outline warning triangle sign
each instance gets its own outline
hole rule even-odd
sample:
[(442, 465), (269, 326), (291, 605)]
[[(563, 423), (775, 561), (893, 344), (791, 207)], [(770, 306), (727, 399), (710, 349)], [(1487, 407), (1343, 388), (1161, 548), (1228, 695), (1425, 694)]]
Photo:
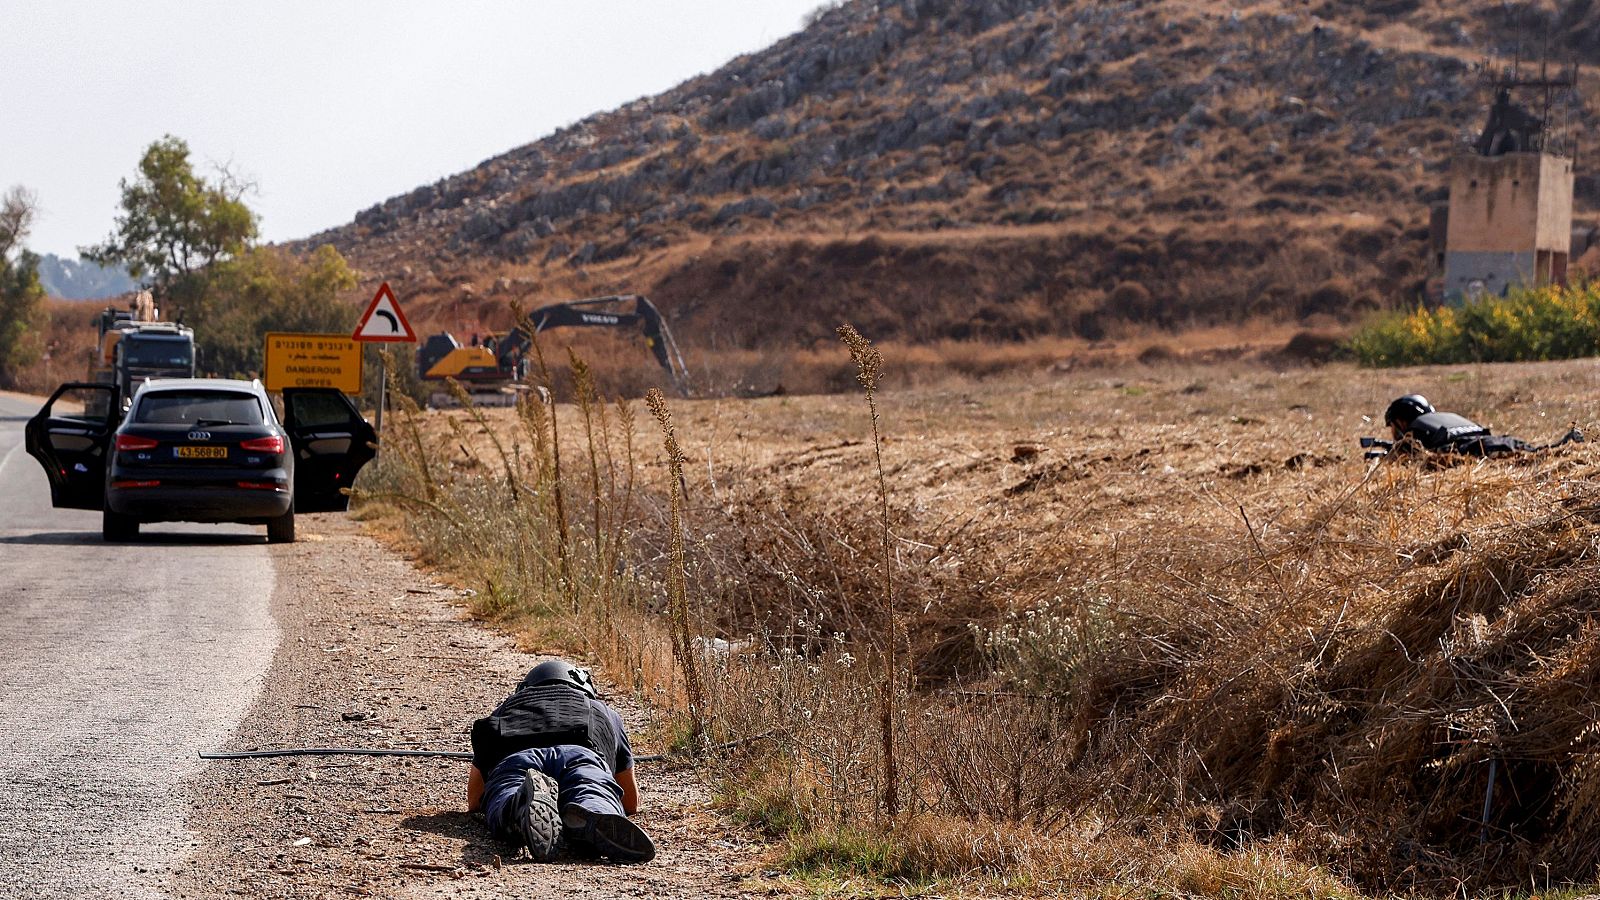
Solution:
[(365, 312), (353, 335), (353, 340), (375, 342), (416, 342), (417, 337), (402, 311), (392, 290), (387, 282), (383, 282)]

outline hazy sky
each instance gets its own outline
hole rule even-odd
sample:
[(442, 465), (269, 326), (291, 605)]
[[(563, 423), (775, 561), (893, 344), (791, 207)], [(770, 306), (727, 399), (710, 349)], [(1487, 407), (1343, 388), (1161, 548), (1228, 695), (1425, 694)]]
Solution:
[(159, 0), (85, 2), (0, 0), (0, 191), (18, 183), (36, 191), (42, 211), (29, 246), (66, 256), (105, 237), (113, 226), (120, 178), (131, 177), (144, 147), (169, 132), (188, 141), (201, 169), (222, 163), (259, 185), (249, 202), (259, 213), (265, 239), (295, 239), (344, 222), (367, 206), (546, 135), (564, 124), (662, 90), (794, 32), (820, 0), (527, 0), (523, 2), (410, 2), (406, 0), (241, 3)]

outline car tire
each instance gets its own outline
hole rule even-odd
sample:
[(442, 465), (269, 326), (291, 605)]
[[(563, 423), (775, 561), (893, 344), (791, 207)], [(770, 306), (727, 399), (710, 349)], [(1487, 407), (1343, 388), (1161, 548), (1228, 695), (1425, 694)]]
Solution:
[(288, 512), (269, 521), (267, 526), (268, 538), (269, 543), (291, 543), (295, 541), (295, 514), (292, 507)]
[(138, 536), (140, 525), (139, 521), (130, 516), (116, 513), (106, 508), (103, 512), (102, 529), (103, 540), (110, 542), (125, 542), (134, 540)]

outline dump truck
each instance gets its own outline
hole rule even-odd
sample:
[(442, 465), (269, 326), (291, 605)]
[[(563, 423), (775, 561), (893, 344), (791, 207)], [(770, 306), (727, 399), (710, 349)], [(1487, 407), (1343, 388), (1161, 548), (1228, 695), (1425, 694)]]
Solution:
[(160, 321), (148, 294), (141, 293), (127, 310), (108, 307), (97, 318), (98, 340), (89, 363), (88, 381), (114, 384), (121, 402), (125, 404), (143, 382), (156, 378), (193, 378), (197, 372), (193, 330), (179, 323)]

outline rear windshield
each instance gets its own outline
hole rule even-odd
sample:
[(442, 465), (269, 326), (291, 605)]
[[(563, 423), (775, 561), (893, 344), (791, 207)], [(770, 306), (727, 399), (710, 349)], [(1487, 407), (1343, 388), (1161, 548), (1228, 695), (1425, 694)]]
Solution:
[(147, 424), (219, 425), (228, 424), (262, 424), (263, 412), (258, 398), (254, 394), (215, 390), (150, 392), (142, 397), (133, 418), (135, 422)]
[(123, 338), (123, 352), (125, 361), (129, 366), (142, 367), (187, 368), (192, 364), (192, 345), (188, 340), (180, 338), (159, 338), (143, 336), (131, 336)]

